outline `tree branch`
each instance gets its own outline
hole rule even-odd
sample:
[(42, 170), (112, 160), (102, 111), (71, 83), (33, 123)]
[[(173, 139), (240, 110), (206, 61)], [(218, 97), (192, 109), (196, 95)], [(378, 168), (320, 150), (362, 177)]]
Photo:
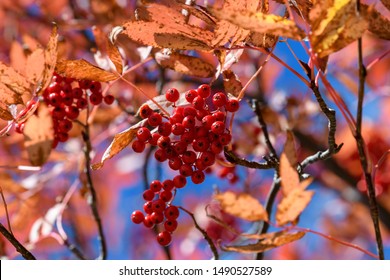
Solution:
[(250, 168), (257, 169), (263, 169), (261, 170), (275, 168), (279, 165), (267, 157), (263, 158), (267, 161), (264, 163), (259, 163), (254, 161), (250, 161), (243, 158), (238, 157), (233, 151), (229, 150), (225, 147), (224, 150), (224, 154), (226, 159), (230, 162), (234, 164), (239, 165)]
[(5, 228), (1, 222), (0, 224), (0, 231), (3, 236), (14, 246), (17, 251), (18, 252), (22, 255), (24, 259), (29, 260), (36, 260), (35, 256), (28, 250), (16, 239), (14, 235)]

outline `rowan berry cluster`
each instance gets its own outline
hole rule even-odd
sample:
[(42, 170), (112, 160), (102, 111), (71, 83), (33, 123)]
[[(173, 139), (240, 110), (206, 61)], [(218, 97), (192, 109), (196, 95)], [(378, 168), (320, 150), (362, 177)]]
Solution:
[(147, 120), (145, 126), (139, 128), (136, 135), (137, 139), (132, 144), (132, 149), (138, 153), (142, 153), (148, 144), (157, 148), (154, 154), (155, 159), (160, 162), (168, 161), (169, 168), (179, 173), (174, 178), (161, 182), (157, 180), (151, 182), (150, 188), (142, 194), (145, 201), (144, 208), (145, 215), (139, 210), (134, 211), (131, 218), (133, 222), (138, 224), (142, 223), (149, 228), (164, 222), (164, 229), (157, 237), (157, 241), (164, 246), (170, 245), (171, 235), (177, 226), (178, 208), (172, 204), (175, 192), (185, 186), (189, 177), (194, 184), (201, 184), (205, 179), (205, 171), (215, 163), (216, 156), (222, 152), (225, 146), (230, 143), (232, 138), (230, 132), (226, 127), (226, 113), (235, 112), (239, 109), (239, 101), (235, 98), (228, 98), (223, 92), (218, 92), (211, 96), (210, 85), (204, 84), (195, 89), (187, 91), (184, 97), (188, 103), (184, 106), (175, 106), (180, 97), (178, 90), (174, 88), (168, 89), (165, 95), (167, 101), (171, 102), (174, 109), (171, 116), (164, 116), (154, 111), (146, 104), (140, 108), (140, 116)]
[[(83, 80), (76, 80), (72, 78), (64, 77), (56, 73), (54, 73), (51, 83), (45, 90), (43, 94), (43, 101), (49, 106), (53, 121), (54, 135), (53, 148), (55, 148), (59, 142), (66, 142), (69, 137), (69, 131), (72, 129), (73, 121), (77, 119), (81, 110), (85, 109), (89, 103), (93, 105), (98, 105), (103, 102), (109, 105), (114, 102), (114, 97), (111, 95), (107, 95), (103, 97), (101, 83), (97, 81)], [(24, 123), (16, 125), (16, 131), (22, 134)]]

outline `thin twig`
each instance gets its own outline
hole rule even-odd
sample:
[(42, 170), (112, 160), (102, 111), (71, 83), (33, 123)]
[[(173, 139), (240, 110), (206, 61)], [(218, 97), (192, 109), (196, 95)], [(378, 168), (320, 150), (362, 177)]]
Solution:
[(204, 229), (200, 227), (195, 218), (193, 214), (194, 213), (192, 213), (186, 209), (180, 206), (177, 208), (179, 208), (188, 214), (192, 219), (197, 230), (198, 229), (200, 231), (208, 243), (212, 252), (214, 256), (214, 259), (217, 260), (219, 259), (219, 255), (216, 247), (214, 243), (210, 237)]
[(0, 186), (0, 192), (4, 205), (4, 210), (5, 208), (7, 222), (10, 233), (13, 235), (12, 228), (10, 222), (9, 214), (7, 205), (3, 192), (2, 188)]
[[(373, 222), (376, 239), (378, 253), (379, 255), (379, 259), (385, 260), (383, 244), (380, 227), (379, 220), (379, 213), (378, 206), (376, 198), (375, 189), (369, 164), (367, 156), (367, 152), (362, 133), (363, 106), (365, 87), (365, 81), (367, 73), (365, 67), (363, 63), (363, 57), (362, 38), (358, 38), (358, 60), (359, 74), (358, 97), (358, 101), (356, 121), (356, 128), (354, 134), (359, 154), (360, 162), (362, 167), (365, 180), (367, 186), (367, 190), (369, 201), (369, 205), (371, 217)], [(360, 1), (358, 0), (357, 3), (357, 7), (358, 13), (360, 10)]]
[(239, 165), (250, 168), (257, 169), (263, 169), (261, 170), (268, 169), (272, 169), (277, 167), (278, 165), (276, 162), (269, 160), (263, 163), (256, 162), (254, 161), (250, 161), (243, 158), (238, 157), (232, 150), (228, 150), (225, 146), (224, 152), (225, 158), (230, 162), (234, 164)]
[(86, 175), (87, 179), (87, 186), (89, 193), (89, 197), (87, 197), (87, 201), (92, 211), (93, 216), (98, 228), (98, 239), (100, 246), (100, 254), (98, 258), (104, 260), (107, 258), (107, 252), (106, 241), (104, 233), (101, 219), (99, 213), (97, 205), (97, 195), (94, 186), (92, 178), (90, 166), (91, 166), (91, 157), (90, 157), (92, 150), (92, 146), (90, 138), (90, 133), (89, 124), (90, 123), (86, 122), (84, 131), (82, 132), (83, 140), (85, 144), (84, 150), (85, 162), (85, 166), (84, 171)]
[(24, 259), (31, 260), (36, 260), (35, 256), (20, 243), (11, 232), (9, 232), (0, 222), (0, 231), (3, 236), (12, 244), (17, 251), (18, 252), (22, 255)]

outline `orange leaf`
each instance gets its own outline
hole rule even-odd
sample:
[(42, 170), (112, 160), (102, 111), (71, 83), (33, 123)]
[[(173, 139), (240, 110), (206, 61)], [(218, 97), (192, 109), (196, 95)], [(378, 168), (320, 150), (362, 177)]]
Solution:
[(40, 104), (37, 110), (39, 115), (33, 115), (27, 119), (23, 132), (25, 141), (24, 142), (25, 147), (27, 150), (29, 159), (32, 164), (36, 166), (44, 165), (50, 154), (52, 148), (52, 144), (54, 136), (53, 124), (52, 117), (48, 108), (44, 104)]
[(42, 75), (42, 79), (40, 82), (41, 84), (40, 93), (43, 93), (43, 90), (50, 84), (54, 70), (56, 66), (58, 51), (58, 41), (57, 26), (54, 26), (48, 43), (45, 49), (44, 54), (44, 69)]
[(26, 77), (32, 84), (36, 85), (41, 78), (44, 71), (45, 65), (44, 50), (40, 48), (38, 48), (32, 52), (27, 58), (26, 65), (26, 69), (25, 73)]
[[(276, 216), (276, 220), (279, 226), (283, 226), (289, 222), (294, 222), (297, 218), (310, 202), (314, 193), (313, 191), (303, 191), (300, 189), (293, 189), (288, 195), (284, 197), (280, 203), (278, 204)], [(309, 179), (305, 181), (310, 181)]]
[(31, 84), (26, 78), (11, 67), (7, 66), (0, 61), (0, 104), (10, 105), (13, 104), (22, 104), (23, 102), (21, 96), (26, 93), (31, 93)]
[(250, 221), (259, 221), (263, 220), (268, 221), (268, 216), (263, 206), (259, 203), (257, 199), (248, 194), (244, 193), (238, 194), (238, 195), (230, 191), (226, 191), (228, 192), (221, 193), (214, 195), (214, 198), (219, 201), (223, 210), (227, 213), (240, 218)]
[(182, 54), (176, 53), (165, 53), (159, 52), (155, 54), (155, 59), (159, 65), (163, 66), (162, 67), (171, 69), (177, 72), (189, 75), (206, 78), (213, 76), (215, 71), (215, 67), (209, 63), (199, 58)]
[(380, 0), (385, 7), (389, 10), (390, 10), (390, 0)]
[(305, 235), (305, 232), (287, 233), (289, 232), (282, 231), (276, 232), (271, 236), (254, 244), (243, 245), (239, 246), (223, 246), (222, 249), (226, 251), (231, 251), (243, 253), (257, 253), (262, 252), (278, 247), (282, 246), (300, 239)]
[(129, 145), (131, 144), (131, 143), (136, 137), (137, 130), (144, 125), (147, 120), (147, 119), (141, 121), (129, 128), (115, 135), (113, 140), (110, 145), (106, 150), (103, 155), (101, 161), (92, 165), (92, 169), (95, 170), (99, 169), (103, 166), (105, 161), (108, 159), (112, 158)]
[(243, 87), (241, 82), (236, 74), (231, 70), (226, 70), (222, 72), (223, 77), (223, 81), (225, 92), (228, 93), (232, 94), (232, 95), (237, 97), (242, 89)]
[(282, 153), (280, 157), (280, 166), (279, 170), (281, 179), (281, 183), (282, 191), (283, 195), (286, 196), (293, 190), (298, 187), (300, 182), (299, 180), (299, 176), (297, 172), (296, 168), (292, 167), (289, 160), (285, 153)]
[(366, 5), (362, 4), (362, 8), (367, 15), (368, 21), (369, 21), (369, 25), (368, 30), (374, 34), (378, 37), (385, 40), (390, 40), (390, 21), (375, 9)]
[(57, 62), (56, 69), (57, 73), (67, 77), (78, 79), (82, 80), (82, 79), (98, 81), (102, 82), (106, 82), (114, 80), (118, 78), (114, 73), (109, 72), (94, 65), (83, 59), (81, 60), (61, 60)]

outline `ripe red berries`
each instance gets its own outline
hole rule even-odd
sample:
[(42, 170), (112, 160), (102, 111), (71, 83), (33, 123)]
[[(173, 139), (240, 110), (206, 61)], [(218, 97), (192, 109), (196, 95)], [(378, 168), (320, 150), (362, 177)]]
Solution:
[[(216, 160), (217, 155), (223, 151), (224, 146), (228, 145), (231, 141), (230, 131), (226, 128), (227, 112), (236, 112), (240, 106), (238, 100), (234, 98), (228, 99), (227, 95), (221, 92), (217, 92), (211, 98), (211, 89), (209, 85), (204, 84), (195, 89), (185, 92), (185, 98), (188, 104), (184, 106), (175, 104), (180, 98), (180, 93), (174, 88), (168, 89), (165, 94), (166, 101), (174, 102), (172, 115), (166, 116), (154, 111), (145, 103), (139, 110), (139, 115), (146, 120), (146, 125), (138, 129), (136, 137), (132, 144), (134, 152), (142, 152), (147, 144), (158, 147), (153, 155), (158, 162), (168, 161), (169, 168), (178, 174), (172, 178), (162, 182), (155, 180), (150, 183), (149, 189), (144, 191), (143, 197), (146, 202), (143, 209), (146, 214), (142, 222), (148, 229), (157, 224), (164, 223), (164, 230), (158, 234), (157, 239), (158, 243), (163, 246), (169, 245), (172, 239), (172, 234), (177, 228), (179, 213), (178, 207), (172, 205), (176, 192), (187, 185), (189, 177), (194, 184), (202, 184), (205, 180), (205, 175)], [(139, 218), (136, 222), (141, 223)]]

